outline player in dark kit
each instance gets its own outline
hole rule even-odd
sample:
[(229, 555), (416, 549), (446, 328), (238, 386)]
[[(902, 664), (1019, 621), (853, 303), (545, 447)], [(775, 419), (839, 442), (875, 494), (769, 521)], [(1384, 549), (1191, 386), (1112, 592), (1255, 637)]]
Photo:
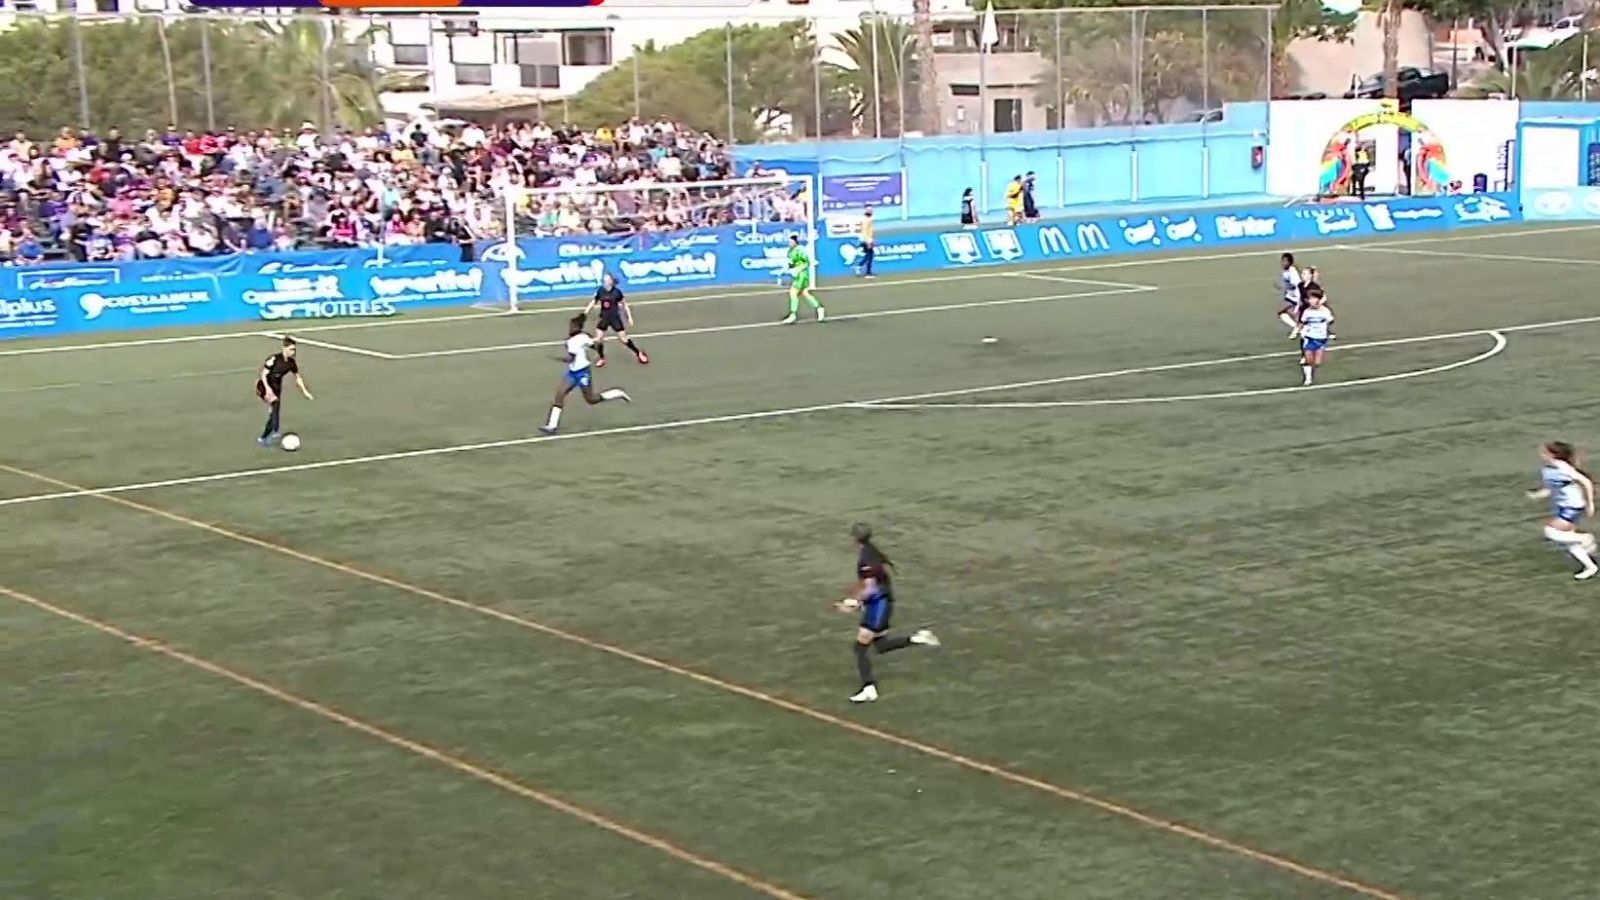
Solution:
[(285, 377), (292, 375), (302, 395), (308, 400), (314, 399), (300, 372), (296, 358), (297, 344), (292, 338), (284, 337), (280, 351), (267, 358), (262, 364), (255, 387), (256, 395), (269, 409), (267, 420), (258, 442), (263, 447), (270, 447), (280, 431), (281, 419), (282, 387)]
[(649, 364), (649, 357), (629, 336), (627, 330), (632, 324), (631, 311), (613, 275), (608, 273), (603, 276), (602, 284), (584, 311), (585, 316), (598, 307), (597, 323), (593, 334), (594, 344), (598, 357), (595, 367), (604, 367), (606, 363), (604, 340), (606, 331), (615, 332), (617, 336), (634, 355), (640, 364)]
[(909, 635), (893, 635), (889, 631), (893, 608), (892, 563), (871, 541), (871, 527), (862, 522), (851, 527), (851, 535), (859, 546), (856, 588), (837, 607), (842, 611), (860, 611), (861, 615), (853, 649), (861, 685), (859, 691), (848, 699), (853, 703), (863, 703), (878, 700), (878, 693), (869, 652), (887, 653), (913, 645), (937, 647), (940, 642), (931, 630), (921, 629)]

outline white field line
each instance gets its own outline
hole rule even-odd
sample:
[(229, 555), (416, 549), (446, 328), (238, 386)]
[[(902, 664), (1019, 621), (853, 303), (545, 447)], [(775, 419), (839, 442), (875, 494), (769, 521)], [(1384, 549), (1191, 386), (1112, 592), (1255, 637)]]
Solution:
[[(1149, 292), (1160, 289), (1138, 285), (1119, 285), (1113, 288), (1072, 293), (998, 299), (880, 310), (831, 316), (826, 320), (827, 324), (857, 320), (1001, 306), (1006, 306)], [(565, 340), (534, 341), (398, 354), (387, 357), (396, 360), (408, 360), (478, 354), (514, 350), (564, 346)], [(759, 322), (699, 327), (637, 334), (640, 339), (658, 339), (667, 337), (708, 334), (783, 326), (776, 319)]]
[(1072, 284), (1080, 284), (1101, 287), (1124, 287), (1145, 290), (1160, 290), (1161, 286), (1121, 282), (1104, 281), (1079, 278), (1061, 274), (1054, 274), (1051, 269), (1012, 272), (1013, 277)]
[(1379, 246), (1352, 246), (1348, 248), (1356, 251), (1427, 256), (1464, 258), (1483, 261), (1487, 260), (1547, 264), (1590, 266), (1600, 265), (1600, 260), (1488, 253), (1470, 253), (1455, 251), (1440, 251)]
[[(1292, 245), (1279, 244), (1238, 251), (1208, 254), (1158, 255), (1101, 262), (1074, 263), (1064, 256), (1065, 266), (1028, 269), (1034, 275), (1262, 257)], [(542, 304), (515, 312), (483, 312), (416, 318), (401, 318), (307, 326), (293, 329), (294, 335), (374, 328), (429, 325), (519, 315), (581, 312), (582, 306)], [(237, 331), (104, 342), (0, 349), (0, 357), (17, 356), (223, 340), (257, 336), (260, 324)], [(1386, 241), (1368, 244), (1321, 244), (1316, 249), (1334, 251), (1505, 238), (1595, 230), (1600, 224), (1580, 224), (1532, 229), (1494, 230), (1487, 233), (1467, 232), (1430, 237)], [(974, 279), (1017, 276), (1015, 267), (989, 265), (916, 278), (844, 279), (818, 286), (823, 293)], [(749, 297), (773, 297), (777, 291), (776, 286), (756, 289), (630, 301), (636, 307)]]
[[(1131, 368), (969, 388), (710, 416), (551, 435), (540, 435), (325, 460), (291, 465), (263, 467), (88, 489), (60, 491), (0, 499), (0, 508), (71, 498), (130, 493), (166, 488), (245, 480), (261, 477), (549, 443), (685, 429), (708, 425), (782, 418), (821, 412), (936, 399), (1141, 374), (1217, 366), (1293, 355), (1294, 351), (1278, 351), (1204, 360)], [(1453, 340), (1491, 332), (1514, 332), (1547, 329), (1600, 322), (1600, 315), (1575, 318), (1341, 345), (1341, 350)]]
[[(1295, 385), (1270, 388), (1180, 395), (1062, 401), (956, 403), (911, 403), (889, 402), (864, 403), (858, 408), (880, 410), (914, 410), (923, 411), (935, 409), (958, 410), (1027, 410), (1171, 403), (1256, 397), (1280, 394), (1353, 387), (1391, 382), (1443, 373), (1483, 362), (1501, 353), (1507, 347), (1507, 339), (1500, 331), (1489, 330), (1474, 333), (1491, 337), (1493, 344), (1488, 350), (1469, 358), (1427, 368), (1337, 382), (1320, 383), (1309, 386)], [(1410, 341), (1374, 342), (1348, 345), (1347, 349), (1419, 341), (1415, 339)], [(1280, 357), (1292, 354), (1279, 352), (1268, 356)]]
[[(310, 346), (382, 360), (396, 360), (396, 356), (390, 353), (302, 337), (295, 335), (296, 342)], [(258, 332), (256, 336), (282, 340), (288, 332)]]

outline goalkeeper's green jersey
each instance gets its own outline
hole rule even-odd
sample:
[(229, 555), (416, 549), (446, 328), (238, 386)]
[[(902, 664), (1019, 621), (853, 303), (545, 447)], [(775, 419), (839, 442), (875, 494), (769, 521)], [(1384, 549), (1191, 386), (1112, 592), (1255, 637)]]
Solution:
[(810, 261), (804, 248), (797, 246), (790, 249), (788, 260), (791, 274), (798, 275), (809, 273)]

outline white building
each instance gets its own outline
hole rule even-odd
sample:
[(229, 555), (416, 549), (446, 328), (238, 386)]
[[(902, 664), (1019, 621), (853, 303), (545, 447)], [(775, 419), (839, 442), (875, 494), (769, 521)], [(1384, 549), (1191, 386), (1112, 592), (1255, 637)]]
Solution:
[[(388, 37), (379, 41), (376, 61), (383, 66), (428, 73), (430, 99), (448, 101), (489, 91), (522, 94), (545, 102), (571, 96), (608, 69), (627, 60), (637, 48), (652, 42), (658, 47), (676, 44), (706, 30), (727, 25), (774, 24), (799, 18), (815, 19), (827, 51), (827, 36), (859, 26), (863, 18), (878, 14), (911, 19), (913, 0), (608, 0), (602, 6), (565, 9), (493, 9), (385, 15)], [(933, 0), (934, 13), (970, 12), (966, 0)]]

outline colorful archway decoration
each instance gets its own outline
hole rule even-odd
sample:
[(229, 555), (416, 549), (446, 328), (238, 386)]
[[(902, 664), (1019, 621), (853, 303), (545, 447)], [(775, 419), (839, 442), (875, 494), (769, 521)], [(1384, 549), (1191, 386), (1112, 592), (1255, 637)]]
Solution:
[(1412, 153), (1415, 158), (1415, 182), (1412, 186), (1413, 195), (1426, 196), (1446, 193), (1450, 182), (1445, 149), (1441, 141), (1419, 118), (1392, 108), (1358, 116), (1343, 125), (1331, 138), (1323, 151), (1319, 183), (1319, 195), (1326, 196), (1347, 192), (1351, 177), (1355, 150), (1361, 131), (1378, 126), (1393, 126), (1411, 135)]

